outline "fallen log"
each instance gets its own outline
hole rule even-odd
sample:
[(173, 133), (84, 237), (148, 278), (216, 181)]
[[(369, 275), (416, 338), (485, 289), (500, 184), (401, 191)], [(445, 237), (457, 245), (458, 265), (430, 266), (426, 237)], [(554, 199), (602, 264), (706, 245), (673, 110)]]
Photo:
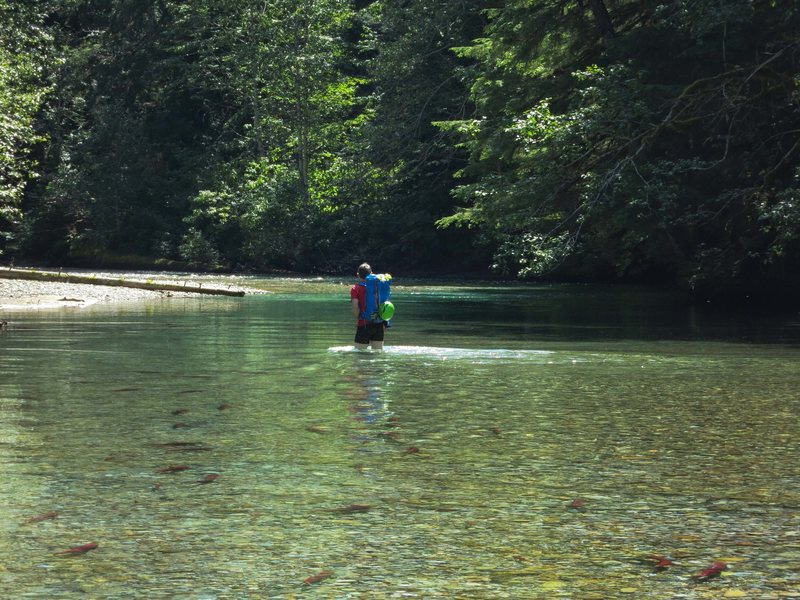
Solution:
[(204, 286), (200, 284), (179, 284), (153, 281), (155, 280), (142, 281), (119, 278), (100, 277), (92, 275), (79, 275), (67, 273), (8, 268), (9, 269), (0, 269), (0, 278), (55, 282), (111, 286), (116, 287), (124, 287), (157, 291), (165, 291), (241, 297), (245, 295), (244, 291)]

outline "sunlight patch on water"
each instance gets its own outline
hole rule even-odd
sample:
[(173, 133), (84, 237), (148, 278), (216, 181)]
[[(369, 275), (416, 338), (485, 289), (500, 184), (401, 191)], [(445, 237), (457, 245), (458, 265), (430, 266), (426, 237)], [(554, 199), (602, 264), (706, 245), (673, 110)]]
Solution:
[(119, 354), (120, 352), (116, 350), (101, 350), (66, 348), (29, 347), (8, 347), (3, 350), (11, 352), (31, 352), (35, 353), (48, 352), (64, 352), (73, 354), (77, 353), (94, 354)]

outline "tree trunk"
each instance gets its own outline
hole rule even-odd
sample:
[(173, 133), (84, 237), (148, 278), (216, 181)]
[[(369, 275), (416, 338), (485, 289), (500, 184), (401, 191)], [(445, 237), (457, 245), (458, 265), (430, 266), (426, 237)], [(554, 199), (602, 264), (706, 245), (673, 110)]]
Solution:
[[(602, 37), (615, 37), (616, 33), (609, 13), (605, 4), (604, 0), (588, 0), (596, 25), (600, 31)], [(581, 1), (580, 5), (584, 5)]]
[(208, 287), (204, 287), (200, 284), (172, 284), (163, 282), (127, 280), (122, 278), (115, 279), (92, 276), (86, 276), (63, 273), (33, 271), (8, 268), (10, 269), (0, 269), (0, 278), (7, 279), (16, 279), (98, 285), (121, 287), (159, 291), (168, 291), (241, 297), (245, 295), (245, 291)]

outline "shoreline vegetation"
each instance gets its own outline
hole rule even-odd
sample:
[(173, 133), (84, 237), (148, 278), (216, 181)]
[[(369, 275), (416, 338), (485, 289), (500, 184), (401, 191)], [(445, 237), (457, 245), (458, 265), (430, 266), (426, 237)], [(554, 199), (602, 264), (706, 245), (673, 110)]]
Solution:
[(588, 1), (446, 2), (360, 2), (160, 0), (156, 2), (0, 2), (0, 261), (136, 271), (146, 269), (262, 273), (276, 269), (348, 276), (363, 257), (387, 272), (485, 272), (526, 282), (572, 282), (666, 286), (691, 296), (693, 302), (747, 306), (787, 305), (800, 299), (800, 106), (798, 95), (800, 4), (773, 0)]

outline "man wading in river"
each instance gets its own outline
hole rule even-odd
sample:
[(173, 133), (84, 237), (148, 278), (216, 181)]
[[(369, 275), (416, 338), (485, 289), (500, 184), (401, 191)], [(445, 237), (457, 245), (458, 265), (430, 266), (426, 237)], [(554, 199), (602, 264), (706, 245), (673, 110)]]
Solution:
[(387, 274), (373, 275), (369, 264), (363, 263), (358, 268), (357, 274), (359, 281), (350, 289), (351, 306), (352, 314), (357, 320), (357, 328), (355, 338), (355, 346), (359, 349), (370, 347), (374, 350), (383, 350), (385, 329), (390, 326), (390, 320), (394, 313), (394, 306), (389, 302), (391, 275)]

